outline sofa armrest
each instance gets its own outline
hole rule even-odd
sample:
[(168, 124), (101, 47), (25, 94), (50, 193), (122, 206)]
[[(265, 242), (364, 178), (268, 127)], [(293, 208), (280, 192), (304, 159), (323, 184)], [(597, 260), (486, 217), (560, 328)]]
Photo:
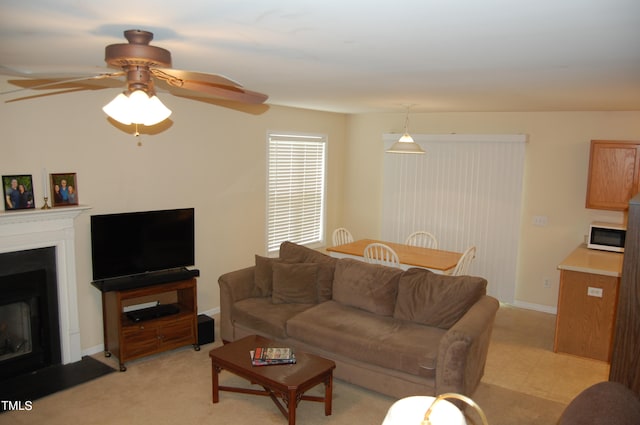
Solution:
[(496, 313), (499, 307), (499, 303), (495, 298), (485, 295), (477, 301), (455, 325), (451, 327), (443, 337), (439, 345), (436, 372), (436, 394), (451, 392), (460, 393), (471, 397), (483, 375), (492, 331)]
[(254, 272), (255, 266), (245, 268), (221, 275), (218, 280), (220, 291), (220, 327), (221, 339), (226, 342), (235, 340), (231, 314), (233, 304), (238, 301), (250, 297), (255, 296)]

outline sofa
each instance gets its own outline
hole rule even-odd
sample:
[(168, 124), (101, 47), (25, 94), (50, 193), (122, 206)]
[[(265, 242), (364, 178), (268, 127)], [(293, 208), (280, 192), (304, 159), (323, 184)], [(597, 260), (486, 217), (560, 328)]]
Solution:
[(454, 391), (471, 397), (483, 374), (492, 330), (499, 302), (486, 294), (487, 281), (481, 277), (440, 275), (424, 269), (414, 268), (404, 270), (347, 258), (337, 259), (315, 250), (290, 242), (282, 242), (277, 259), (255, 255), (255, 265), (224, 274), (219, 278), (220, 294), (220, 331), (223, 342), (227, 343), (249, 335), (258, 334), (274, 340), (283, 345), (331, 359), (337, 364), (334, 375), (338, 379), (398, 398), (414, 395), (434, 395)]

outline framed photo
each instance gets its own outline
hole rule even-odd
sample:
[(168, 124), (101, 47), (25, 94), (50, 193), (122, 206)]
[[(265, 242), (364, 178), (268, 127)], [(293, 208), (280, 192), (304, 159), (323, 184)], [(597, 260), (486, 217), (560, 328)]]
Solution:
[(76, 173), (61, 173), (59, 174), (50, 174), (50, 182), (52, 206), (56, 207), (74, 205), (78, 205), (78, 191)]
[(14, 210), (28, 209), (35, 208), (35, 202), (33, 192), (32, 175), (13, 175), (11, 176), (2, 176), (3, 191), (4, 195), (5, 210), (9, 211)]

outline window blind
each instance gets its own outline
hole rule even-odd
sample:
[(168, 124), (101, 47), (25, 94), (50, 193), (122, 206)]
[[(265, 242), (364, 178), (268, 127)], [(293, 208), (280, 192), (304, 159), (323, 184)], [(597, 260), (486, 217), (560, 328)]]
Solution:
[(268, 134), (268, 165), (267, 252), (276, 252), (283, 241), (289, 241), (304, 245), (320, 244), (323, 242), (324, 228), (326, 137), (313, 135)]
[[(473, 245), (477, 247), (476, 257), (469, 270), (470, 274), (488, 279), (488, 293), (505, 302), (513, 303), (515, 295), (516, 273), (521, 216), (522, 192), (526, 136), (521, 134), (474, 135), (468, 134), (423, 135), (413, 134), (413, 138), (426, 151), (426, 155), (384, 154), (384, 165), (382, 239), (402, 243), (410, 233), (417, 230), (427, 230), (437, 237), (440, 249), (461, 252)], [(386, 150), (400, 135), (383, 135)]]

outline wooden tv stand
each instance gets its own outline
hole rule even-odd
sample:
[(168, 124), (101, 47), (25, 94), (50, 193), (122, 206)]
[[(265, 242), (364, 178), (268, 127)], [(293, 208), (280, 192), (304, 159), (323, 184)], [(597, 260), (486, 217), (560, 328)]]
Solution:
[[(197, 290), (196, 277), (186, 279), (156, 284), (129, 289), (102, 291), (102, 300), (105, 356), (109, 357), (113, 354), (118, 357), (121, 372), (126, 370), (125, 363), (134, 359), (192, 344), (195, 350), (199, 350), (197, 330)], [(172, 304), (179, 308), (179, 312), (164, 316), (151, 318), (147, 320), (133, 321), (125, 312), (125, 307), (159, 300), (161, 304)]]

